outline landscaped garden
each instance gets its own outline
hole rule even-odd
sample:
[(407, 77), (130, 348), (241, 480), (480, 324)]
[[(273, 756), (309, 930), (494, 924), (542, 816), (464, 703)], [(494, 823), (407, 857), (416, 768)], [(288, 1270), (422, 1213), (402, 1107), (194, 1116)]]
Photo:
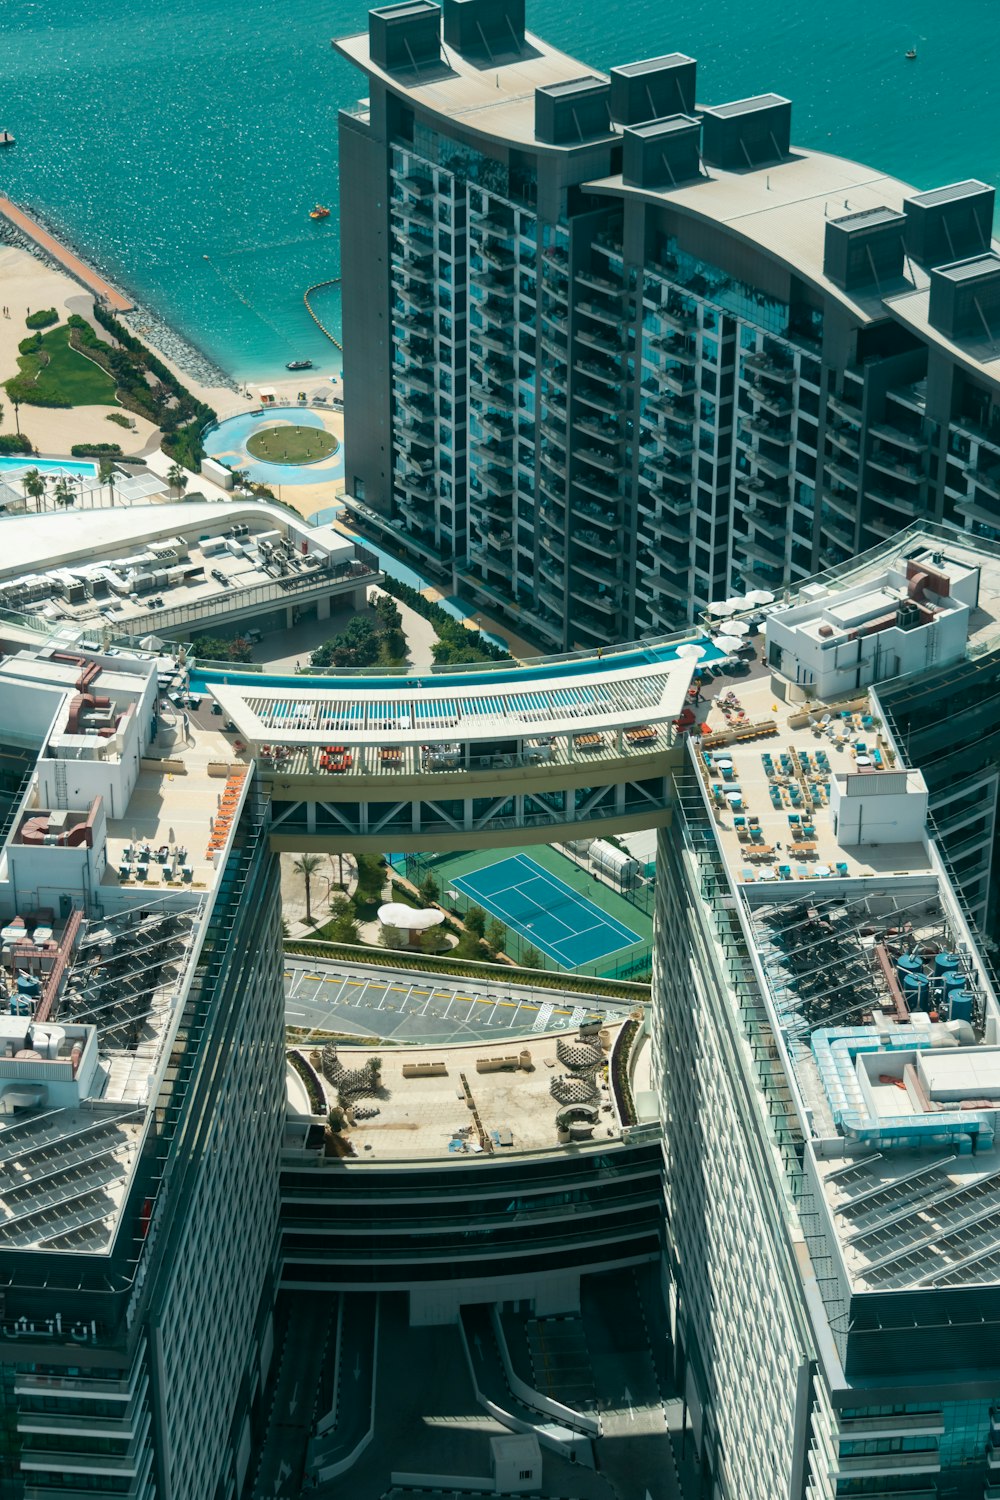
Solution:
[(43, 333), (37, 332), (21, 342), (18, 362), (20, 373), (5, 383), (10, 398), (34, 405), (68, 407), (90, 405), (115, 405), (115, 382), (106, 371), (72, 347), (70, 342), (71, 328), (64, 324)]
[(325, 429), (309, 426), (295, 426), (290, 423), (280, 423), (255, 432), (246, 442), (246, 450), (252, 457), (265, 462), (288, 464), (312, 464), (328, 458), (335, 454), (340, 446), (337, 438)]

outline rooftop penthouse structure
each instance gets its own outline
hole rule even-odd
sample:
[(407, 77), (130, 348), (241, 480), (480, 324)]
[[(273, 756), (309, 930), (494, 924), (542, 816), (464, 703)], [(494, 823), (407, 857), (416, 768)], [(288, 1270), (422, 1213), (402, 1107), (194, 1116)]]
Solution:
[(969, 179), (922, 193), (874, 167), (794, 146), (793, 103), (773, 93), (720, 101), (689, 56), (668, 52), (598, 73), (525, 30), (523, 6), (494, 0), (448, 0), (372, 11), (369, 30), (334, 43), (365, 77), (364, 99), (340, 116), (348, 501), (359, 522), (514, 622), (521, 632), (559, 650), (647, 636), (691, 624), (710, 601), (755, 588), (778, 593), (881, 542), (918, 517), (955, 521), (981, 535), (1000, 536), (1000, 389), (993, 187)]

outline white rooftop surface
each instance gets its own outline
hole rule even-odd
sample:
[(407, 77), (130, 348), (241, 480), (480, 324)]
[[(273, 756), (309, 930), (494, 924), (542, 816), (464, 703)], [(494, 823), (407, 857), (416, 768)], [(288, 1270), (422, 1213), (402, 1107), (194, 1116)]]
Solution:
[(232, 500), (218, 501), (194, 500), (182, 502), (23, 516), (0, 521), (0, 580), (33, 571), (43, 572), (74, 562), (92, 563), (100, 558), (122, 556), (152, 541), (203, 532), (218, 535), (236, 523), (248, 523), (254, 532), (275, 528), (285, 532), (290, 525), (319, 540), (328, 551), (335, 541), (349, 557), (352, 544), (328, 527), (312, 529), (285, 510), (254, 501)]
[[(943, 538), (924, 531), (916, 525), (909, 529), (901, 541), (888, 544), (874, 552), (858, 566), (847, 566), (825, 577), (815, 599), (817, 619), (824, 609), (837, 608), (837, 594), (856, 588), (867, 581), (874, 586), (880, 585), (889, 566), (899, 567), (905, 574), (907, 561), (923, 562), (934, 570), (933, 554), (940, 552), (944, 555), (943, 570), (956, 581), (978, 568), (980, 575), (978, 603), (969, 620), (969, 647), (982, 649), (994, 639), (1000, 626), (1000, 555), (984, 549), (987, 545), (978, 540), (966, 542), (958, 532)], [(789, 610), (800, 611), (808, 601), (801, 593), (792, 600)], [(779, 605), (767, 611), (781, 621), (785, 618), (785, 609)]]
[(407, 745), (441, 737), (442, 730), (465, 741), (584, 731), (591, 726), (627, 726), (675, 718), (685, 703), (693, 663), (679, 660), (653, 668), (646, 665), (577, 676), (559, 675), (556, 667), (551, 680), (539, 678), (492, 689), (484, 685), (464, 687), (454, 677), (447, 687), (412, 685), (378, 690), (366, 689), (361, 679), (356, 693), (343, 684), (334, 689), (235, 687), (211, 683), (208, 688), (248, 741), (298, 745), (323, 744), (335, 734), (355, 743)]
[(988, 337), (985, 327), (974, 336), (965, 337), (960, 340), (951, 339), (930, 321), (930, 295), (928, 286), (923, 286), (886, 297), (886, 303), (891, 312), (903, 323), (927, 340), (936, 344), (958, 362), (978, 371), (984, 370), (995, 379), (1000, 375), (1000, 341), (995, 330)]
[[(885, 206), (899, 211), (905, 199), (916, 195), (916, 188), (864, 165), (840, 157), (793, 147), (791, 158), (754, 171), (734, 172), (708, 166), (706, 178), (674, 188), (650, 189), (627, 186), (619, 175), (588, 184), (590, 188), (638, 197), (728, 228), (734, 236), (748, 241), (807, 278), (862, 317), (883, 316), (882, 295), (904, 289), (904, 281), (860, 297), (837, 287), (823, 272), (826, 225), (831, 220)], [(909, 262), (919, 290), (929, 286), (927, 272)]]
[(604, 80), (606, 76), (556, 49), (527, 32), (525, 54), (515, 60), (500, 56), (495, 65), (481, 66), (442, 43), (443, 62), (440, 71), (422, 63), (419, 74), (412, 69), (385, 71), (371, 60), (368, 32), (335, 40), (336, 48), (365, 72), (382, 80), (388, 87), (420, 105), (478, 133), (534, 145), (545, 151), (545, 143), (535, 141), (535, 89), (587, 77)]
[(920, 1057), (919, 1069), (931, 1098), (940, 1102), (954, 1098), (1000, 1098), (1000, 1050), (982, 1047), (961, 1049)]

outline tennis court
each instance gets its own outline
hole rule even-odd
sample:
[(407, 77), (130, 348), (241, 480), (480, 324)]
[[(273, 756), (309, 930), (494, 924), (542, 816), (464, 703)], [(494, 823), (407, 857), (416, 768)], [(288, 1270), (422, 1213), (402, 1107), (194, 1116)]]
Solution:
[(472, 899), (561, 966), (572, 969), (643, 941), (639, 934), (614, 919), (589, 900), (581, 896), (526, 855), (519, 854), (449, 881), (450, 885)]

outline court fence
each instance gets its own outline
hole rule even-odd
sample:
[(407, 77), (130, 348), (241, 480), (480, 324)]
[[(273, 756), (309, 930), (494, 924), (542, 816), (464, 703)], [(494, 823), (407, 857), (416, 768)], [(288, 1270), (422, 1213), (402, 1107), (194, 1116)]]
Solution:
[[(632, 981), (642, 984), (649, 981), (652, 968), (652, 944), (645, 944), (639, 949), (631, 948), (626, 957), (617, 958), (611, 954), (573, 968), (565, 968), (528, 938), (501, 922), (505, 935), (503, 951), (518, 965), (523, 965), (525, 952), (531, 949), (538, 962), (531, 961), (530, 968), (547, 970), (562, 974), (572, 973), (616, 980)], [(436, 856), (423, 853), (405, 853), (391, 856), (392, 867), (416, 888), (429, 874), (437, 883), (439, 890), (438, 901), (442, 908), (463, 920), (469, 908), (474, 905), (486, 910), (488, 923), (494, 918), (484, 903), (455, 888), (442, 874), (436, 864)]]

